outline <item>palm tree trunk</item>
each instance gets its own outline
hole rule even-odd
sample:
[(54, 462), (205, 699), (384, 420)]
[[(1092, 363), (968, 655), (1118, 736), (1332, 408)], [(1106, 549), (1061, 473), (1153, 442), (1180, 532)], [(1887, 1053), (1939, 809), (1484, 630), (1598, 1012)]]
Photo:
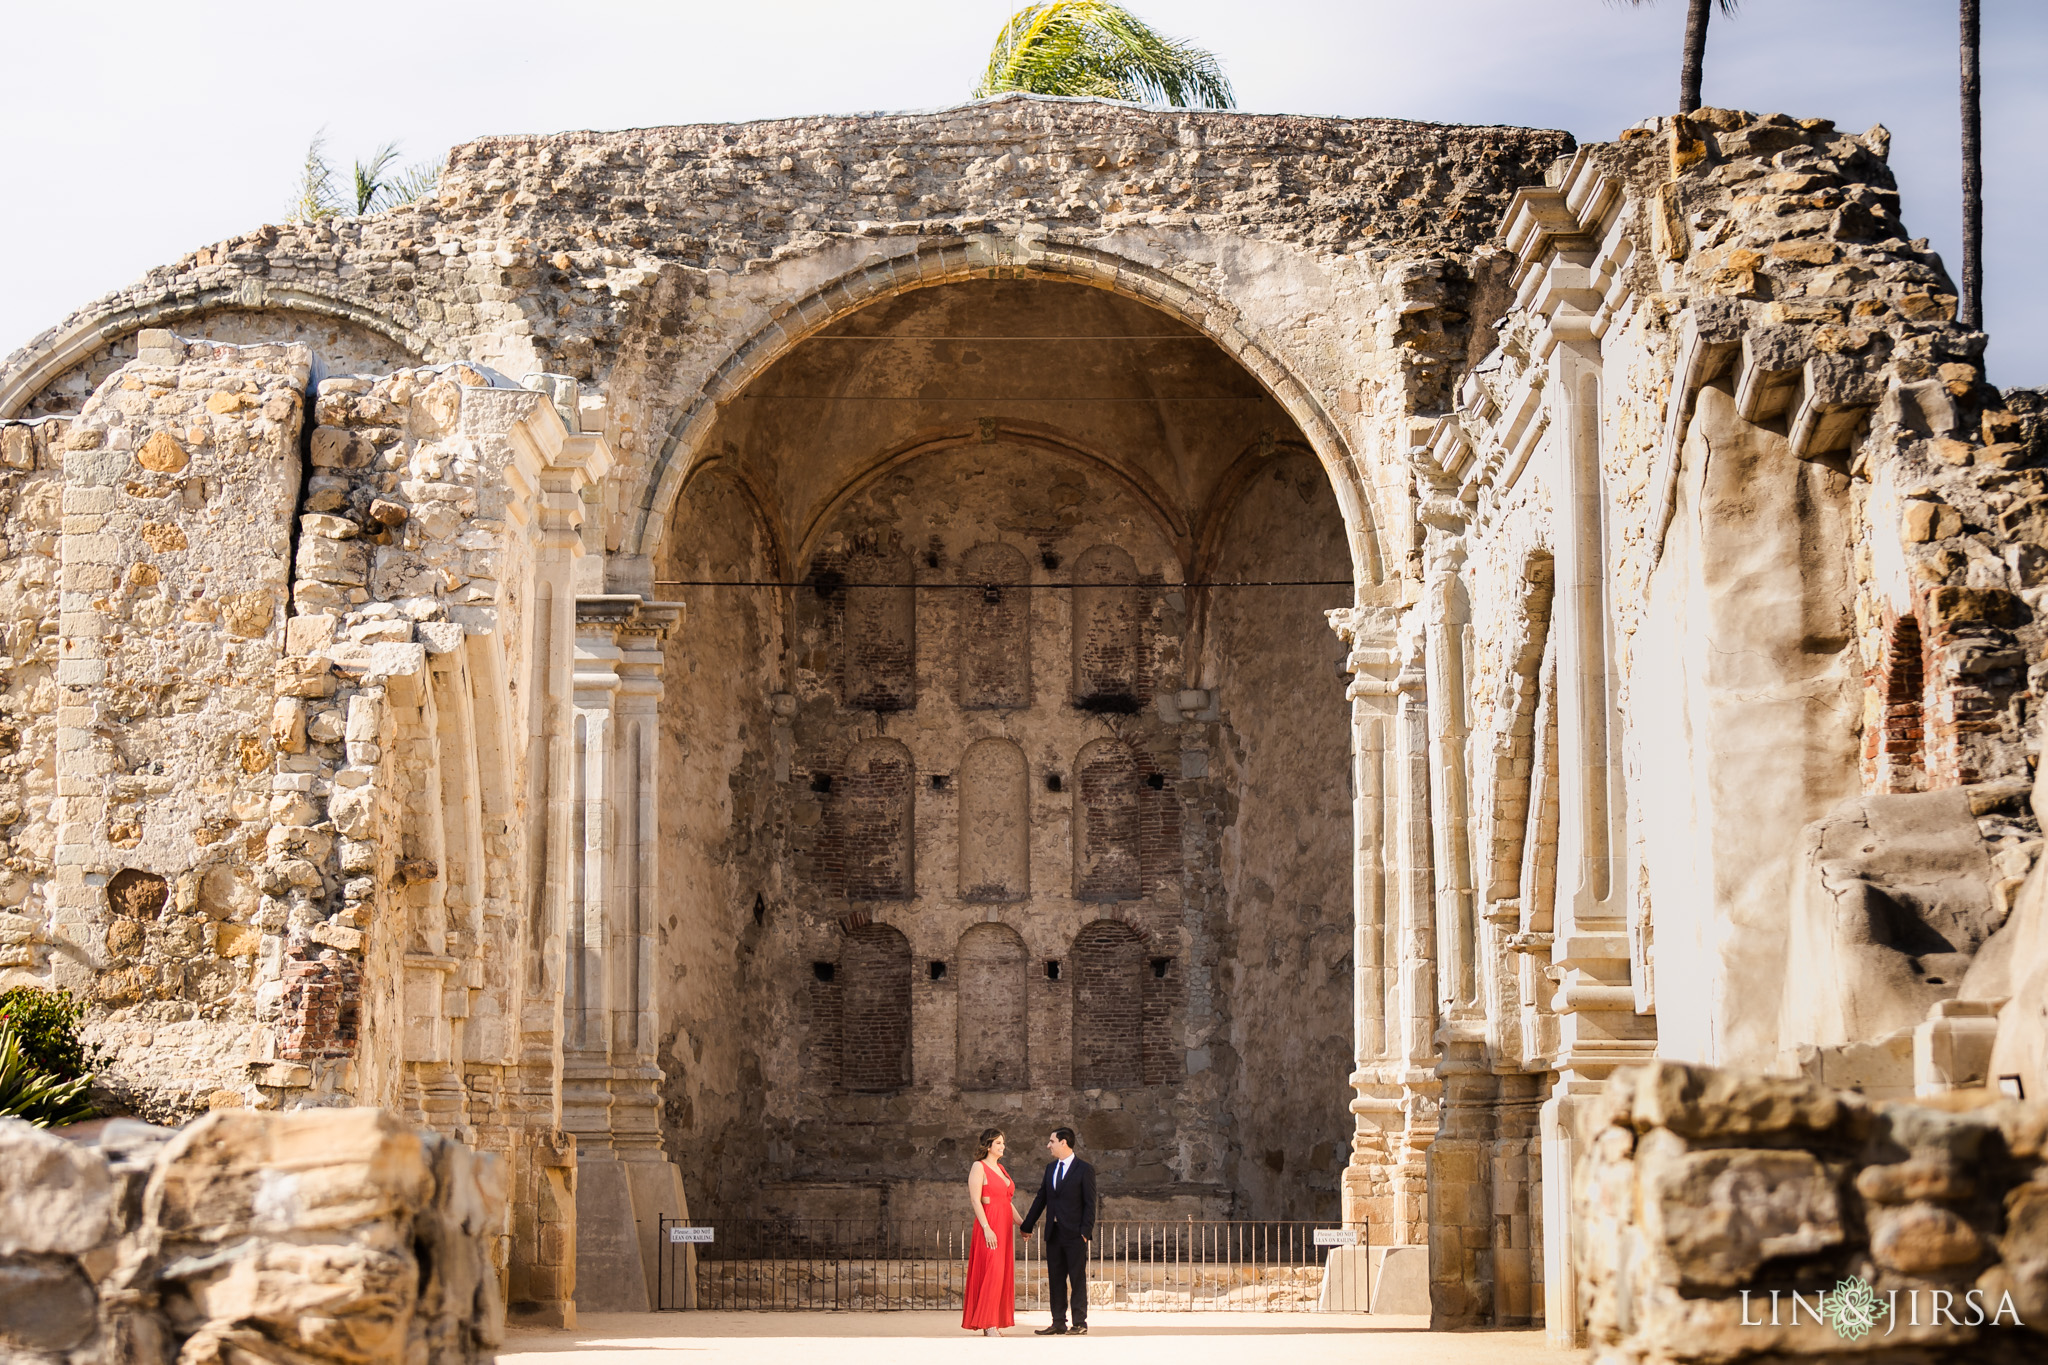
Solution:
[(1688, 114), (1700, 108), (1705, 43), (1713, 0), (1689, 0), (1681, 77), (1680, 113)]
[(1979, 0), (1960, 0), (1961, 34), (1961, 98), (1963, 214), (1962, 297), (1959, 321), (1973, 330), (1982, 330), (1982, 188), (1979, 56)]

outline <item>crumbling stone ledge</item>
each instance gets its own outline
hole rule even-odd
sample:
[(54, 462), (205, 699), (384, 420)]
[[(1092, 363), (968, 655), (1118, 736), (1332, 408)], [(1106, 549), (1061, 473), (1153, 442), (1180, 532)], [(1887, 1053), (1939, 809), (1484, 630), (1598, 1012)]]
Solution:
[[(1958, 1092), (1944, 1105), (1880, 1104), (1811, 1083), (1663, 1062), (1616, 1071), (1594, 1113), (1576, 1201), (1581, 1303), (1595, 1365), (1773, 1361), (1822, 1357), (1914, 1365), (1939, 1361), (2032, 1362), (2048, 1357), (2048, 1104), (2003, 1100), (1987, 1092)], [(1859, 1325), (1839, 1305), (1874, 1296), (1873, 1316)]]
[(220, 1111), (177, 1131), (119, 1118), (56, 1134), (0, 1119), (0, 1361), (72, 1365), (218, 1365), (258, 1361), (345, 1365), (454, 1364), (492, 1359), (502, 1332), (505, 1204), (501, 1163), (441, 1136), (409, 1129), (378, 1108), (355, 1108), (287, 1112)]

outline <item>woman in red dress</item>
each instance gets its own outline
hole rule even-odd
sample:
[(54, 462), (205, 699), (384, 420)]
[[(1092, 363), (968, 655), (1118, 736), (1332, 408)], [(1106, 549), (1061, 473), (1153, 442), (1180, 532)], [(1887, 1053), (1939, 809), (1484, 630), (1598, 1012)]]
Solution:
[(970, 1238), (968, 1269), (963, 1306), (963, 1328), (999, 1337), (1003, 1328), (1014, 1325), (1015, 1268), (1014, 1255), (1014, 1228), (1019, 1216), (1014, 1207), (1015, 1185), (1000, 1162), (1005, 1146), (1003, 1132), (990, 1127), (979, 1136), (979, 1156), (970, 1171), (968, 1186), (976, 1227)]

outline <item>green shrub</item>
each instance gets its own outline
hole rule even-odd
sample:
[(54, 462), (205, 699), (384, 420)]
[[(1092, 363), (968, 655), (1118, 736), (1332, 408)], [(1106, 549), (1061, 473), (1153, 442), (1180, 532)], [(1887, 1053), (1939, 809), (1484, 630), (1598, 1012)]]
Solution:
[(77, 1030), (84, 1006), (75, 1001), (68, 990), (49, 990), (25, 985), (0, 994), (0, 1020), (13, 1023), (25, 1064), (59, 1081), (72, 1081), (87, 1075), (90, 1069), (90, 1058)]
[(54, 1077), (30, 1064), (12, 1020), (0, 1019), (0, 1117), (20, 1118), (39, 1128), (74, 1123), (95, 1117), (95, 1110), (85, 1094), (90, 1081), (89, 1075), (67, 1080)]

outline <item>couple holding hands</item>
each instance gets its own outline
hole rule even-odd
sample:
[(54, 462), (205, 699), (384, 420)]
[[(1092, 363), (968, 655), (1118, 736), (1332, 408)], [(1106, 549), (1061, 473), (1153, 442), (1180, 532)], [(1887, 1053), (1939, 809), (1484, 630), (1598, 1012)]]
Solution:
[[(1045, 1144), (1051, 1159), (1028, 1212), (1021, 1217), (1021, 1232), (1028, 1238), (1042, 1215), (1047, 1219), (1045, 1256), (1050, 1285), (1052, 1324), (1037, 1335), (1085, 1334), (1087, 1330), (1087, 1260), (1096, 1222), (1097, 1204), (1094, 1168), (1074, 1154), (1074, 1130), (1063, 1127), (1054, 1130)], [(994, 1336), (1014, 1323), (1015, 1269), (1014, 1230), (1020, 1221), (1014, 1206), (1016, 1185), (1000, 1162), (1006, 1146), (1003, 1131), (991, 1127), (980, 1134), (978, 1158), (969, 1172), (968, 1190), (977, 1227), (971, 1238), (962, 1327)], [(1073, 1326), (1067, 1325), (1071, 1297)]]

